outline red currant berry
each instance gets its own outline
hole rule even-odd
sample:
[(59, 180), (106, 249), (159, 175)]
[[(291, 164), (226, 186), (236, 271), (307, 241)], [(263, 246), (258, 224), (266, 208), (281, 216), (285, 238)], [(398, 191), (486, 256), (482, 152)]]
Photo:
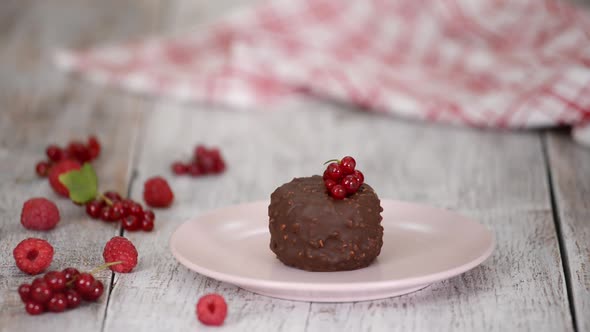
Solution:
[(113, 202), (121, 201), (122, 199), (121, 195), (118, 193), (114, 191), (106, 191), (104, 194), (104, 196), (111, 200)]
[(101, 220), (109, 222), (112, 218), (112, 208), (108, 206), (104, 206), (101, 210), (100, 217)]
[(208, 153), (208, 149), (203, 145), (197, 145), (194, 152), (195, 159), (199, 158), (199, 157)]
[(110, 220), (108, 220), (112, 222), (120, 220), (122, 218), (121, 211), (116, 209), (112, 207), (111, 206)]
[(32, 282), (31, 295), (31, 299), (37, 303), (43, 304), (49, 301), (52, 295), (52, 291), (50, 289), (48, 285), (43, 278), (37, 278)]
[(175, 161), (171, 166), (172, 172), (177, 175), (182, 175), (188, 173), (189, 169), (188, 165), (185, 164), (179, 161)]
[(343, 174), (343, 173), (340, 167), (341, 166), (336, 163), (330, 163), (327, 168), (328, 177), (333, 180), (337, 182), (340, 180)]
[(210, 148), (208, 152), (209, 154), (212, 158), (217, 160), (222, 159), (221, 157), (220, 150), (217, 148)]
[(50, 271), (45, 274), (44, 278), (47, 283), (49, 287), (52, 291), (57, 292), (61, 291), (66, 288), (66, 278), (64, 273), (59, 271)]
[(150, 232), (153, 230), (154, 226), (154, 221), (150, 219), (143, 218), (141, 222), (141, 229), (144, 231)]
[(340, 162), (340, 167), (343, 173), (343, 175), (346, 175), (353, 174), (356, 166), (356, 162), (354, 158), (350, 156), (345, 156)]
[(346, 196), (346, 191), (342, 185), (338, 185), (338, 184), (334, 186), (333, 186), (330, 192), (332, 197), (335, 199), (340, 200), (345, 198)]
[(323, 174), (323, 179), (324, 181), (328, 179), (331, 179), (329, 175), (328, 170), (326, 169)]
[(48, 172), (49, 172), (50, 164), (44, 161), (41, 161), (36, 164), (35, 170), (38, 176), (43, 177), (47, 176)]
[(94, 288), (94, 283), (95, 279), (91, 274), (87, 273), (81, 273), (75, 281), (74, 283), (74, 287), (77, 292), (83, 296), (92, 292)]
[(56, 145), (49, 145), (46, 150), (46, 154), (48, 158), (52, 161), (56, 162), (61, 160), (63, 152), (61, 148), (60, 148)]
[(360, 183), (357, 177), (353, 175), (348, 175), (343, 178), (341, 184), (344, 188), (348, 194), (354, 194), (359, 189), (360, 185)]
[(192, 176), (194, 177), (203, 175), (204, 173), (198, 164), (194, 163), (193, 163), (188, 166), (188, 173)]
[(73, 308), (77, 307), (80, 303), (81, 302), (81, 298), (79, 294), (76, 290), (72, 289), (67, 289), (65, 292), (66, 299), (68, 308)]
[(68, 160), (75, 159), (70, 153), (67, 149), (62, 149), (62, 159), (60, 160)]
[(68, 267), (62, 271), (65, 277), (67, 283), (73, 280), (79, 276), (80, 274), (80, 273), (77, 269), (70, 267)]
[(134, 231), (138, 230), (141, 226), (141, 224), (138, 218), (134, 215), (128, 215), (128, 216), (122, 219), (122, 227), (126, 230), (130, 231)]
[(62, 293), (57, 293), (52, 296), (47, 305), (47, 309), (52, 312), (63, 312), (67, 307), (67, 300), (66, 296)]
[(102, 201), (94, 200), (86, 204), (86, 212), (88, 216), (95, 219), (99, 218), (101, 215), (101, 211), (104, 206), (104, 202)]
[(99, 155), (101, 150), (101, 146), (98, 140), (95, 136), (90, 136), (88, 139), (87, 146), (91, 160), (92, 160), (96, 159)]
[(142, 217), (143, 215), (143, 210), (141, 205), (135, 202), (133, 202), (130, 206), (129, 212), (128, 215), (133, 215), (138, 217)]
[(155, 219), (155, 215), (153, 211), (149, 210), (145, 210), (143, 214), (143, 219), (148, 219), (154, 221)]
[(128, 199), (124, 199), (122, 202), (125, 216), (131, 214), (131, 207), (134, 203), (132, 200)]
[(38, 315), (44, 312), (44, 307), (43, 305), (32, 301), (28, 301), (25, 305), (25, 309), (29, 315)]
[(96, 301), (102, 295), (104, 290), (104, 286), (102, 282), (98, 280), (95, 280), (89, 292), (85, 293), (82, 293), (83, 300), (84, 299), (88, 301)]
[(116, 201), (112, 206), (113, 212), (115, 216), (119, 216), (115, 219), (119, 219), (126, 216), (127, 215), (127, 211), (124, 206), (123, 202), (119, 201)]
[(20, 297), (22, 301), (26, 303), (28, 301), (31, 299), (31, 285), (29, 284), (23, 284), (19, 286), (18, 291)]
[(67, 151), (69, 155), (77, 160), (81, 163), (83, 163), (90, 160), (90, 152), (88, 148), (82, 143), (77, 141), (72, 141), (74, 142), (70, 142), (67, 148)]
[(197, 163), (202, 171), (204, 172), (202, 173), (208, 174), (214, 172), (215, 168), (215, 159), (208, 153), (199, 156), (197, 159)]
[(333, 186), (337, 185), (337, 182), (331, 179), (328, 179), (324, 181), (325, 185), (329, 192), (330, 192)]
[(224, 172), (226, 168), (226, 165), (223, 159), (215, 159), (214, 167), (213, 168), (212, 172), (215, 174), (219, 174)]
[(356, 176), (362, 186), (363, 182), (364, 184), (364, 176), (362, 172), (358, 170), (355, 170), (353, 174), (354, 175)]

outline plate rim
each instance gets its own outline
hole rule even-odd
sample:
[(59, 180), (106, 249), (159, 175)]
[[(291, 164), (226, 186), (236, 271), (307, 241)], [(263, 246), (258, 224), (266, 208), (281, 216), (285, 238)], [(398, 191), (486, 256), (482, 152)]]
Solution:
[[(388, 199), (381, 199), (385, 201), (400, 204), (412, 205), (418, 207), (438, 210), (453, 214), (460, 218), (465, 219), (482, 227), (491, 237), (490, 245), (478, 257), (462, 265), (446, 270), (417, 277), (410, 277), (402, 279), (374, 281), (344, 282), (324, 283), (302, 282), (280, 281), (246, 277), (220, 272), (206, 268), (192, 262), (181, 255), (175, 248), (173, 243), (183, 226), (193, 222), (197, 219), (221, 212), (230, 208), (242, 208), (248, 205), (268, 204), (267, 200), (261, 200), (222, 207), (206, 211), (188, 219), (178, 226), (169, 238), (169, 247), (175, 259), (184, 266), (198, 273), (217, 280), (244, 287), (263, 287), (267, 289), (280, 290), (287, 288), (300, 291), (335, 291), (357, 287), (362, 284), (363, 288), (373, 290), (399, 288), (406, 288), (425, 284), (429, 284), (456, 276), (466, 272), (478, 266), (488, 259), (494, 251), (496, 244), (495, 234), (486, 226), (470, 218), (453, 211), (424, 204)], [(307, 271), (311, 273), (337, 273), (339, 272), (315, 272)]]

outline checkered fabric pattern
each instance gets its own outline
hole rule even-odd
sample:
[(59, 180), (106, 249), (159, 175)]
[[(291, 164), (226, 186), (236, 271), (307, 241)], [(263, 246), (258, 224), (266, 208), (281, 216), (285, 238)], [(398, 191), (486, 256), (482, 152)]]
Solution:
[(261, 3), (234, 13), (211, 25), (176, 36), (147, 39), (85, 50), (58, 52), (57, 63), (62, 69), (80, 73), (98, 82), (116, 85), (135, 91), (191, 101), (219, 103), (242, 109), (257, 109), (296, 96), (309, 95), (356, 104), (362, 109), (409, 118), (482, 127), (513, 128), (532, 128), (568, 125), (579, 128), (576, 137), (588, 137), (590, 118), (590, 14), (563, 1), (546, 0), (279, 0)]

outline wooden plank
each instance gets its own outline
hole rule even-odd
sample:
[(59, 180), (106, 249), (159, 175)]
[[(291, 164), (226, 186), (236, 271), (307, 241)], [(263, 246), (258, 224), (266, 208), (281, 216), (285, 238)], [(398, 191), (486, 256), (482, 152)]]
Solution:
[[(55, 195), (45, 180), (36, 178), (34, 171), (35, 163), (44, 157), (44, 147), (50, 143), (66, 144), (71, 138), (85, 138), (91, 133), (97, 134), (103, 145), (102, 157), (95, 163), (102, 189), (109, 188), (123, 191), (127, 188), (133, 145), (139, 126), (140, 114), (137, 109), (137, 99), (74, 80), (58, 73), (51, 63), (51, 55), (55, 48), (62, 46), (82, 47), (105, 39), (128, 38), (147, 29), (153, 21), (151, 15), (142, 15), (142, 8), (135, 8), (134, 15), (128, 15), (134, 6), (132, 1), (102, 1), (103, 6), (87, 3), (66, 1), (62, 3), (37, 1), (1, 3), (0, 8), (1, 18), (0, 47), (0, 284), (0, 331), (99, 331), (102, 327), (112, 274), (106, 271), (97, 276), (106, 284), (105, 293), (97, 303), (86, 304), (75, 310), (59, 315), (47, 314), (37, 317), (27, 315), (16, 291), (19, 284), (33, 280), (17, 269), (12, 258), (12, 249), (24, 238), (33, 236), (46, 239), (54, 246), (55, 254), (50, 270), (72, 266), (87, 270), (102, 263), (102, 248), (109, 238), (119, 233), (117, 226), (93, 221), (86, 217), (83, 209)], [(24, 201), (33, 196), (47, 197), (57, 203), (61, 214), (61, 221), (57, 228), (49, 232), (35, 232), (24, 229), (20, 224), (20, 210)]]
[(570, 293), (572, 297), (578, 331), (590, 331), (590, 194), (590, 150), (573, 142), (568, 132), (548, 134), (547, 150), (557, 213), (560, 226), (563, 254), (567, 259), (567, 269), (570, 285)]
[[(172, 209), (158, 211), (155, 236), (138, 233), (126, 234), (136, 245), (142, 257), (138, 272), (117, 279), (109, 305), (105, 331), (128, 329), (154, 331), (167, 329), (184, 330), (200, 327), (193, 312), (199, 295), (214, 291), (223, 294), (229, 301), (229, 315), (224, 329), (231, 331), (241, 331), (254, 327), (258, 330), (306, 330), (313, 331), (372, 330), (428, 331), (521, 330), (556, 331), (572, 330), (556, 235), (553, 222), (539, 134), (493, 133), (404, 122), (311, 102), (285, 112), (243, 113), (205, 107), (186, 108), (162, 102), (146, 120), (138, 166), (138, 178), (132, 188), (132, 197), (140, 200), (144, 179), (158, 174), (168, 178), (177, 196)], [(382, 197), (417, 201), (454, 209), (476, 218), (493, 230), (498, 238), (498, 249), (484, 265), (459, 277), (433, 285), (412, 295), (378, 301), (338, 304), (325, 304), (282, 301), (252, 294), (198, 275), (177, 264), (167, 249), (169, 237), (175, 228), (188, 218), (213, 208), (266, 198), (274, 188), (293, 177), (321, 173), (323, 160), (347, 154), (355, 155), (367, 178)], [(171, 176), (168, 164), (179, 158), (187, 158), (196, 142), (221, 146), (228, 161), (229, 171), (221, 177), (197, 179)]]

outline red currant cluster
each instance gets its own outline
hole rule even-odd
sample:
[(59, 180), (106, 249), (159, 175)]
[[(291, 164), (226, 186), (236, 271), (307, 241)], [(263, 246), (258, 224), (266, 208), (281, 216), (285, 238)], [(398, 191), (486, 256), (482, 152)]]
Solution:
[(53, 144), (46, 148), (47, 161), (41, 161), (36, 164), (36, 172), (40, 177), (46, 177), (52, 165), (60, 161), (69, 159), (78, 161), (81, 164), (94, 160), (99, 156), (101, 150), (101, 146), (98, 140), (95, 136), (90, 136), (86, 144), (79, 141), (71, 141), (65, 149)]
[(46, 273), (43, 277), (35, 278), (31, 284), (23, 284), (19, 286), (18, 291), (21, 299), (25, 305), (25, 310), (31, 315), (37, 315), (47, 311), (59, 313), (68, 309), (72, 309), (78, 307), (83, 299), (90, 302), (96, 301), (103, 294), (104, 286), (102, 282), (95, 279), (91, 273), (80, 273), (77, 269), (69, 267), (61, 271), (51, 271)]
[(219, 174), (225, 171), (226, 165), (224, 160), (218, 148), (208, 148), (202, 145), (198, 145), (195, 149), (194, 156), (189, 163), (184, 163), (180, 161), (174, 162), (171, 166), (173, 174), (182, 175), (187, 174), (195, 177), (210, 174)]
[(86, 203), (86, 212), (91, 218), (100, 219), (106, 222), (114, 222), (121, 221), (123, 228), (128, 231), (134, 231), (141, 230), (149, 232), (153, 230), (154, 226), (155, 216), (154, 212), (150, 210), (144, 210), (141, 204), (130, 199), (124, 199), (117, 193), (113, 191), (106, 191), (101, 197), (101, 199), (96, 199)]
[(356, 165), (354, 157), (346, 156), (339, 161), (335, 160), (329, 164), (324, 172), (323, 177), (325, 185), (330, 195), (335, 199), (341, 200), (342, 199), (357, 192), (360, 187), (364, 182), (364, 177), (363, 173), (355, 169)]

